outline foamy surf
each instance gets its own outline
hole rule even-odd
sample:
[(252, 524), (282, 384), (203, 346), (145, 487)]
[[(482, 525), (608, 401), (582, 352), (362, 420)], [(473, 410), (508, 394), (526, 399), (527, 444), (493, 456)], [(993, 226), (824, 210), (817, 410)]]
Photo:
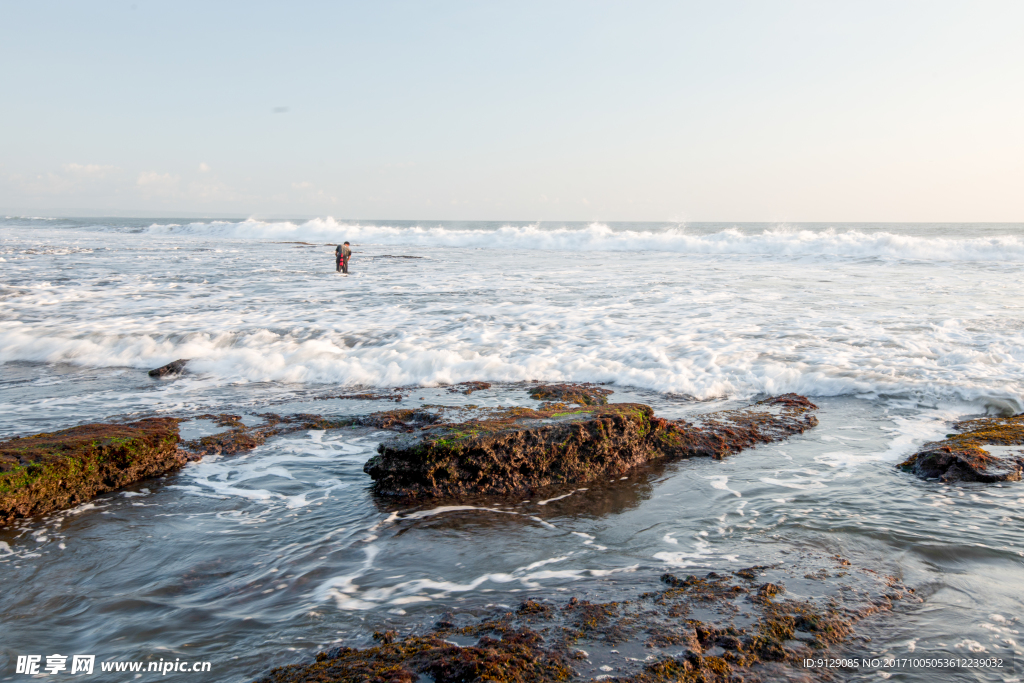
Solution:
[[(506, 225), (435, 226), (358, 224), (318, 218), (304, 223), (247, 221), (127, 226), (6, 229), (4, 248), (10, 256), (0, 331), (0, 362), (121, 371), (154, 369), (178, 358), (189, 358), (188, 374), (156, 384), (163, 403), (180, 405), (191, 397), (244, 383), (268, 393), (302, 387), (436, 386), (467, 381), (592, 381), (707, 399), (793, 392), (814, 397), (848, 395), (927, 402), (965, 402), (984, 410), (1024, 410), (1024, 339), (1017, 324), (999, 311), (1019, 293), (1012, 261), (1023, 254), (1020, 236), (979, 230), (873, 229), (734, 228)], [(345, 238), (357, 244), (350, 277), (335, 276), (331, 243)], [(127, 409), (142, 396), (122, 393), (109, 399)], [(26, 407), (0, 401), (14, 415)], [(949, 259), (960, 259), (951, 279)]]
[(511, 250), (590, 251), (658, 251), (700, 255), (756, 255), (778, 257), (813, 257), (898, 259), (940, 261), (1024, 262), (1024, 238), (1011, 234), (977, 237), (925, 236), (832, 227), (812, 230), (782, 225), (756, 230), (729, 227), (712, 232), (698, 231), (683, 224), (647, 229), (627, 228), (600, 223), (571, 227), (537, 224), (468, 228), (441, 225), (402, 225), (340, 221), (327, 216), (302, 222), (256, 220), (199, 222), (184, 224), (152, 224), (145, 229), (148, 234), (157, 235), (250, 240), (315, 240), (339, 243), (345, 239), (360, 244)]

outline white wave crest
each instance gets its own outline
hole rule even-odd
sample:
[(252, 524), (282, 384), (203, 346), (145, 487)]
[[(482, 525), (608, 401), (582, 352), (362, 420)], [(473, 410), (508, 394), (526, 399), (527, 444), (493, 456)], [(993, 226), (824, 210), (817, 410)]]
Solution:
[(1010, 234), (979, 237), (922, 236), (857, 230), (772, 228), (753, 232), (730, 228), (707, 234), (697, 233), (683, 226), (650, 230), (614, 229), (598, 222), (584, 227), (563, 227), (549, 228), (538, 225), (463, 228), (441, 226), (402, 226), (343, 222), (327, 216), (296, 224), (288, 221), (268, 222), (252, 219), (239, 222), (218, 221), (183, 224), (153, 224), (146, 231), (151, 234), (204, 236), (209, 238), (344, 241), (365, 244), (529, 250), (574, 251), (658, 251), (700, 255), (729, 254), (792, 257), (831, 257), (896, 259), (942, 261), (1001, 261), (1024, 262), (1024, 237)]
[(491, 381), (522, 381), (538, 378), (553, 381), (594, 381), (689, 395), (704, 399), (726, 396), (740, 397), (791, 392), (812, 396), (859, 395), (921, 396), (933, 400), (980, 401), (986, 404), (1004, 404), (1017, 413), (1024, 403), (1015, 386), (1002, 386), (990, 375), (986, 380), (941, 371), (942, 358), (925, 377), (917, 378), (910, 373), (921, 360), (915, 357), (899, 360), (908, 367), (897, 377), (864, 371), (853, 374), (848, 366), (820, 361), (816, 368), (805, 362), (793, 364), (751, 354), (732, 360), (711, 354), (705, 345), (677, 349), (672, 359), (643, 339), (616, 349), (614, 343), (602, 344), (582, 354), (575, 348), (539, 351), (531, 345), (509, 343), (493, 348), (480, 348), (464, 340), (401, 339), (395, 342), (349, 349), (341, 338), (324, 335), (314, 339), (300, 339), (262, 329), (246, 333), (192, 334), (174, 340), (147, 335), (131, 336), (93, 334), (84, 339), (32, 334), (24, 328), (0, 333), (0, 362), (23, 360), (73, 364), (88, 367), (157, 367), (177, 358), (191, 358), (187, 384), (225, 381), (276, 382), (352, 387), (437, 386), (485, 378)]
[[(1024, 406), (1024, 335), (1017, 306), (1024, 291), (1013, 264), (980, 263), (763, 257), (715, 258), (666, 252), (620, 252), (612, 262), (602, 253), (531, 252), (528, 259), (491, 249), (386, 248), (392, 255), (415, 251), (423, 260), (387, 259), (378, 247), (358, 248), (350, 277), (334, 273), (332, 248), (236, 239), (249, 228), (260, 239), (310, 237), (311, 230), (358, 243), (357, 228), (396, 240), (421, 239), (427, 228), (351, 226), (325, 219), (300, 224), (251, 221), (151, 227), (155, 231), (185, 231), (181, 236), (69, 230), (44, 236), (47, 242), (90, 251), (38, 255), (4, 265), (11, 274), (0, 312), (0, 363), (70, 364), (90, 368), (154, 368), (179, 358), (189, 358), (188, 374), (160, 389), (163, 400), (182, 401), (189, 392), (242, 383), (355, 387), (432, 386), (468, 381), (592, 381), (706, 398), (794, 392), (811, 396), (856, 395), (973, 402), (1016, 413)], [(809, 244), (860, 244), (862, 254), (894, 243), (938, 250), (939, 238), (826, 231), (688, 234), (681, 228), (660, 233), (617, 231), (605, 226), (553, 230), (509, 226), (489, 231), (435, 229), (454, 244), (463, 239), (542, 245), (544, 239), (608, 246), (630, 234), (696, 248), (761, 249), (774, 241), (797, 253), (814, 253)], [(1018, 237), (987, 237), (989, 228), (962, 233), (961, 254), (982, 254), (982, 245), (1003, 239), (1003, 256), (1019, 258)], [(12, 230), (9, 248), (23, 251), (41, 244), (36, 229)], [(12, 392), (0, 399), (0, 412), (22, 410)]]

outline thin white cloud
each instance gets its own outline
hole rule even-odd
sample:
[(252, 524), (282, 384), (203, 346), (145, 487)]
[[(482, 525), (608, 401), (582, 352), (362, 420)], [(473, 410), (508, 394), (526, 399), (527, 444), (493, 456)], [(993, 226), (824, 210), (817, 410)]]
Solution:
[(245, 199), (239, 193), (224, 183), (217, 180), (211, 180), (209, 181), (196, 181), (189, 184), (186, 193), (188, 197), (205, 201), (203, 202), (216, 201), (232, 201)]
[(152, 171), (140, 173), (136, 182), (136, 185), (143, 194), (148, 197), (172, 197), (180, 195), (179, 187), (180, 177), (167, 173), (160, 173)]
[(121, 169), (115, 166), (92, 164), (66, 163), (61, 166), (59, 170), (30, 174), (7, 174), (4, 184), (4, 192), (18, 197), (22, 200), (35, 197), (60, 197), (93, 196), (117, 184)]
[(171, 184), (176, 184), (181, 179), (177, 176), (173, 176), (168, 173), (161, 174), (156, 172), (141, 172), (137, 181), (137, 185), (142, 186), (163, 186)]
[(329, 202), (332, 204), (337, 204), (337, 198), (329, 194), (322, 189), (318, 189), (315, 184), (309, 181), (291, 182), (291, 188), (299, 192), (299, 195), (304, 203), (313, 202)]
[(102, 177), (109, 173), (119, 170), (116, 166), (108, 165), (68, 163), (61, 166), (66, 173), (81, 177), (91, 177), (95, 178)]

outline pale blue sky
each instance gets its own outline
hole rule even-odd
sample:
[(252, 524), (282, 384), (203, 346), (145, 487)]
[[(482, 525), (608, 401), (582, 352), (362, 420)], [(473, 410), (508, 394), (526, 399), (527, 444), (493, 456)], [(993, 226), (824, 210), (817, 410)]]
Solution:
[(254, 2), (52, 2), (0, 2), (0, 212), (285, 215), (361, 218), (537, 220), (1023, 221), (1024, 204), (1024, 2), (766, 2), (599, 2), (595, 1), (258, 3)]

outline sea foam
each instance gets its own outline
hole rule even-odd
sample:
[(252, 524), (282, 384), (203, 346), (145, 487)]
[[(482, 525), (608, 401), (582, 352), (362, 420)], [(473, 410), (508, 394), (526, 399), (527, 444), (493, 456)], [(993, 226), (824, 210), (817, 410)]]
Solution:
[[(1013, 260), (1021, 257), (1021, 238), (962, 229), (956, 238), (848, 230), (732, 229), (690, 235), (688, 227), (629, 231), (596, 224), (585, 227), (504, 226), (492, 229), (367, 225), (319, 219), (304, 223), (247, 221), (143, 226), (140, 233), (121, 230), (10, 229), (5, 235), (10, 260), (0, 327), (0, 362), (148, 370), (179, 358), (190, 359), (186, 376), (139, 387), (137, 396), (111, 398), (106, 410), (151, 404), (156, 386), (162, 402), (174, 406), (200, 393), (245, 383), (266, 395), (302, 387), (339, 388), (443, 385), (467, 381), (592, 381), (707, 399), (793, 392), (813, 396), (897, 397), (930, 403), (966, 401), (997, 410), (1019, 412), (1024, 406), (1024, 336), (1012, 308), (1023, 293)], [(344, 236), (356, 245), (350, 277), (335, 275), (331, 246)], [(0, 401), (12, 414), (30, 409), (20, 402)], [(657, 244), (662, 250), (634, 251)]]
[(831, 228), (814, 230), (781, 226), (752, 232), (735, 227), (708, 233), (698, 233), (682, 225), (655, 230), (615, 229), (603, 223), (593, 223), (584, 227), (544, 227), (540, 225), (507, 225), (491, 228), (464, 228), (424, 225), (405, 226), (341, 221), (328, 217), (301, 222), (248, 220), (200, 222), (185, 224), (152, 224), (146, 231), (155, 235), (185, 235), (239, 239), (348, 241), (366, 244), (526, 250), (577, 251), (659, 251), (692, 254), (737, 254), (794, 257), (832, 257), (956, 261), (1024, 261), (1024, 238), (1012, 234), (978, 237), (925, 236)]

